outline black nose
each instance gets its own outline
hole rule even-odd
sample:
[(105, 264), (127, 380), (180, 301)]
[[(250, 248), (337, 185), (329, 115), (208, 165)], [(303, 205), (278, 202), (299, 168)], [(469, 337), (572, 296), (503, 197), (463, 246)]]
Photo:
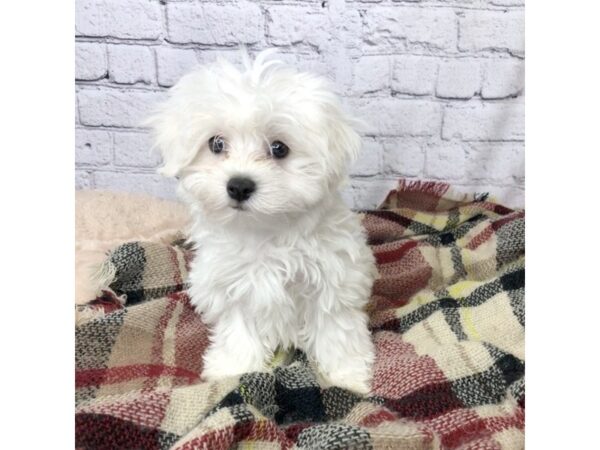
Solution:
[(233, 199), (241, 202), (247, 200), (252, 194), (256, 190), (256, 185), (254, 181), (248, 178), (240, 177), (234, 177), (229, 180), (227, 184), (227, 191), (229, 196)]

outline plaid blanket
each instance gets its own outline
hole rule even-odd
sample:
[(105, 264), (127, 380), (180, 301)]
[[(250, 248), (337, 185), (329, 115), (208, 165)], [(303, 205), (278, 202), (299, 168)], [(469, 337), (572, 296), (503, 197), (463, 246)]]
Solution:
[(369, 308), (371, 329), (377, 352), (372, 393), (364, 398), (338, 387), (320, 388), (303, 352), (277, 353), (268, 373), (252, 373), (211, 383), (201, 381), (202, 354), (208, 343), (207, 328), (192, 308), (185, 293), (186, 269), (192, 254), (180, 241), (170, 246), (153, 243), (128, 243), (114, 250), (106, 263), (116, 276), (103, 295), (82, 308), (76, 331), (76, 448), (131, 449), (227, 449), (231, 448), (292, 449), (518, 449), (524, 447), (524, 211), (507, 209), (482, 195), (456, 195), (443, 183), (401, 182), (396, 190), (391, 191), (379, 209), (360, 213), (381, 274), (374, 286)]

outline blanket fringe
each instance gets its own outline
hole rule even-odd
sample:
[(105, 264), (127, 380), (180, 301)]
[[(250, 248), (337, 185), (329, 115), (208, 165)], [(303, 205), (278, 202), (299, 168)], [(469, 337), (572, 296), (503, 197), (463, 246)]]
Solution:
[(103, 262), (100, 266), (96, 266), (95, 270), (93, 270), (91, 275), (90, 280), (93, 284), (98, 292), (102, 290), (107, 288), (115, 281), (117, 270), (113, 262), (109, 258)]
[(406, 179), (400, 179), (398, 183), (397, 192), (417, 192), (429, 194), (441, 197), (449, 190), (450, 186), (448, 183), (435, 181), (410, 180)]
[(487, 202), (497, 203), (497, 200), (487, 192), (470, 192), (463, 190), (458, 186), (454, 186), (445, 182), (435, 181), (412, 180), (401, 178), (398, 183), (398, 187), (388, 194), (388, 198), (393, 195), (397, 195), (403, 193), (423, 193), (453, 201), (465, 203), (470, 202)]

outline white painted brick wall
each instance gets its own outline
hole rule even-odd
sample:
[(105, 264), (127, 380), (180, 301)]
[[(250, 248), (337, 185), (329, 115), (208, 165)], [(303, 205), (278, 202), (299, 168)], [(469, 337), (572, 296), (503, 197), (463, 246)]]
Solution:
[(174, 197), (174, 182), (154, 174), (160, 158), (150, 152), (149, 132), (140, 125), (152, 107), (165, 96), (167, 89), (194, 66), (215, 60), (217, 56), (236, 57), (237, 44), (245, 44), (252, 53), (272, 46), (279, 47), (283, 59), (301, 68), (330, 77), (348, 110), (366, 122), (363, 153), (352, 169), (352, 177), (343, 197), (355, 207), (375, 207), (398, 177), (446, 180), (466, 191), (490, 191), (507, 204), (522, 207), (524, 200), (524, 5), (523, 0), (260, 0), (76, 0), (76, 184), (78, 188), (105, 188), (144, 192), (168, 198)]

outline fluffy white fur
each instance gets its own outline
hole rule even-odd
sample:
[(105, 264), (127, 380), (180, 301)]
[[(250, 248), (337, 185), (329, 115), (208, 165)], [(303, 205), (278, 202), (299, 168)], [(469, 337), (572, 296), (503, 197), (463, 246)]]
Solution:
[[(205, 355), (203, 376), (210, 380), (264, 369), (277, 346), (302, 348), (318, 367), (323, 382), (363, 393), (369, 392), (374, 351), (364, 309), (376, 274), (373, 255), (366, 244), (359, 218), (343, 205), (338, 189), (346, 179), (348, 166), (360, 150), (360, 138), (353, 129), (353, 121), (343, 113), (336, 98), (323, 79), (308, 73), (300, 73), (269, 57), (271, 52), (260, 53), (253, 63), (244, 57), (245, 68), (241, 71), (223, 60), (184, 76), (170, 92), (170, 97), (150, 121), (164, 162), (162, 174), (180, 177), (179, 194), (188, 203), (192, 213), (191, 239), (198, 248), (190, 273), (190, 299), (212, 329), (212, 342)], [(227, 195), (226, 184), (233, 176), (245, 176), (255, 181), (257, 189), (248, 200), (240, 204)], [(269, 152), (270, 142), (283, 141), (291, 150), (285, 159), (274, 159)], [(222, 136), (227, 144), (220, 155), (209, 151), (208, 140), (215, 135)]]

